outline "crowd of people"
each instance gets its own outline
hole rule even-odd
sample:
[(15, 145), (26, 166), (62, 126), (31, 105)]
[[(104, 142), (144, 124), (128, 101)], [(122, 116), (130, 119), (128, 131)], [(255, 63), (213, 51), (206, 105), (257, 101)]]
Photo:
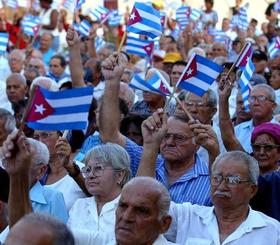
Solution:
[[(91, 22), (92, 27), (88, 36), (81, 36), (67, 19), (68, 10), (54, 8), (51, 0), (40, 0), (40, 9), (25, 10), (22, 15), (14, 12), (13, 21), (8, 20), (4, 7), (0, 13), (0, 32), (9, 32), (9, 41), (6, 54), (0, 58), (0, 244), (13, 245), (95, 245), (145, 245), (190, 244), (194, 245), (215, 244), (241, 245), (250, 243), (260, 245), (280, 245), (280, 42), (280, 26), (278, 22), (279, 0), (269, 5), (265, 13), (267, 22), (258, 23), (258, 15), (249, 21), (245, 31), (232, 21), (239, 15), (244, 2), (240, 0), (230, 9), (231, 15), (223, 19), (219, 28), (217, 12), (213, 10), (214, 0), (206, 0), (199, 20), (201, 27), (197, 28), (199, 22), (190, 22), (184, 29), (178, 29), (174, 16), (167, 16), (163, 33), (156, 41), (152, 57), (148, 59), (127, 52), (125, 43), (119, 48), (130, 13), (123, 14), (124, 23), (112, 27), (106, 22), (101, 24), (78, 12), (74, 13), (74, 22), (79, 23), (85, 19)], [(87, 128), (83, 130), (69, 130), (66, 137), (63, 131), (31, 129), (22, 119), (32, 99), (32, 89), (35, 85), (50, 91), (59, 91), (90, 86), (94, 87), (93, 97), (88, 114)], [(175, 87), (193, 53), (197, 54), (222, 65), (224, 69), (203, 96)], [(250, 81), (249, 111), (245, 104), (239, 82), (242, 70), (232, 67), (243, 47), (248, 41), (253, 47), (251, 58), (255, 69)], [(130, 83), (137, 74), (147, 81), (156, 74), (160, 74), (169, 84), (178, 100), (162, 94), (131, 88)], [(37, 37), (28, 36), (21, 29), (21, 20), (29, 13), (40, 16), (41, 24)], [(212, 31), (221, 32), (228, 38), (226, 42), (215, 38)], [(101, 31), (104, 44), (97, 48), (96, 39), (100, 38)], [(156, 1), (151, 2), (156, 9), (164, 8)], [(276, 52), (271, 55), (269, 47), (275, 43)]]

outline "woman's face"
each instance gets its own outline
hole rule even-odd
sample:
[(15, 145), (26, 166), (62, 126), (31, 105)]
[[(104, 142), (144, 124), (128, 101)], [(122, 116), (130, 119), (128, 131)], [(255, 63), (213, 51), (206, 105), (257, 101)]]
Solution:
[(85, 181), (86, 187), (90, 194), (94, 196), (108, 197), (112, 193), (116, 191), (118, 189), (120, 189), (120, 185), (117, 182), (117, 178), (116, 173), (112, 166), (103, 162), (102, 162), (96, 158), (93, 158), (88, 161), (85, 168), (87, 170), (82, 172), (85, 178)]

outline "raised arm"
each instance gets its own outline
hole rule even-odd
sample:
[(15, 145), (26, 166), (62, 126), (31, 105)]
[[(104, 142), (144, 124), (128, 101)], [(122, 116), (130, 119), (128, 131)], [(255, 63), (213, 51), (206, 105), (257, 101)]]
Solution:
[(236, 137), (234, 132), (234, 128), (230, 117), (228, 100), (230, 96), (232, 88), (233, 81), (230, 81), (230, 77), (222, 76), (219, 83), (219, 123), (222, 139), (225, 147), (227, 151), (239, 150), (244, 151), (244, 150), (240, 143)]
[[(8, 136), (6, 140), (3, 144), (3, 154), (5, 158), (3, 162), (4, 166), (10, 177), (10, 182), (8, 204), (8, 208), (9, 224), (10, 228), (22, 217), (26, 214), (32, 212), (32, 207), (31, 202), (29, 196), (29, 189), (30, 185), (29, 176), (30, 172), (29, 170), (32, 159), (30, 148), (25, 136), (22, 133), (14, 132)], [(17, 152), (12, 152), (16, 148), (17, 148)]]
[(90, 57), (95, 58), (97, 57), (95, 43), (96, 35), (96, 31), (93, 27), (90, 31), (90, 34), (88, 40), (87, 39), (86, 43)]
[(69, 48), (69, 54), (70, 56), (69, 65), (71, 77), (73, 87), (83, 87), (85, 86), (84, 79), (84, 75), (81, 57), (80, 48), (80, 40), (76, 31), (71, 27), (70, 26), (67, 32), (66, 40)]
[(125, 67), (128, 61), (126, 56), (122, 53), (115, 52), (105, 60), (102, 63), (102, 73), (105, 79), (105, 89), (99, 115), (99, 130), (102, 141), (116, 143), (124, 147), (126, 143), (126, 138), (120, 133), (119, 128), (120, 122), (119, 99), (119, 90), (121, 77), (123, 73)]
[(161, 142), (167, 131), (167, 116), (162, 109), (158, 109), (153, 115), (146, 119), (142, 124), (143, 146), (143, 151), (140, 164), (137, 172), (137, 176), (146, 176), (155, 177), (156, 161), (159, 149)]

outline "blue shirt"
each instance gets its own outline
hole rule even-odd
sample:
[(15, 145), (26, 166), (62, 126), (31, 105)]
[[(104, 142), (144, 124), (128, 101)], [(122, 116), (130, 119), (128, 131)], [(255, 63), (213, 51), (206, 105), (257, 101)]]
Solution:
[(33, 211), (36, 212), (42, 212), (47, 213), (62, 221), (62, 222), (66, 224), (68, 220), (68, 213), (65, 204), (63, 196), (61, 192), (42, 186), (39, 181), (38, 182), (34, 184), (29, 193), (30, 195), (30, 199), (32, 203)]
[[(210, 180), (209, 176), (208, 167), (206, 163), (202, 162), (196, 154), (196, 158), (194, 166), (178, 179), (171, 185), (169, 187), (166, 168), (164, 159), (158, 154), (156, 165), (156, 179), (163, 183), (168, 190), (171, 196), (171, 200), (177, 203), (190, 202), (194, 204), (204, 205), (211, 206), (210, 193)], [(138, 145), (126, 137), (126, 144), (125, 148), (130, 156), (131, 160), (131, 168), (133, 176), (135, 176), (140, 162), (142, 153), (143, 151), (143, 147)]]

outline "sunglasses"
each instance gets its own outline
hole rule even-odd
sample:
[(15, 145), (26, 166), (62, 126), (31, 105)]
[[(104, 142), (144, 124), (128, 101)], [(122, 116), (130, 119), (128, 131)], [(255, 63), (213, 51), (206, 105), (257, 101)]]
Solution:
[(280, 147), (280, 145), (272, 144), (252, 144), (253, 151), (258, 152), (259, 152), (263, 147), (264, 151), (269, 152), (276, 148)]

